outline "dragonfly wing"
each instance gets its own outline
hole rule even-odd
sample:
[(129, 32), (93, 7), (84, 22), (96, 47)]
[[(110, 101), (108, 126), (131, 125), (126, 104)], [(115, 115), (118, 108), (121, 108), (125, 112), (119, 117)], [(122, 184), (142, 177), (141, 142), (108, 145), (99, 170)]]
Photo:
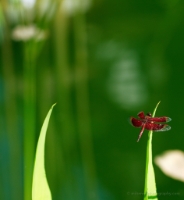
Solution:
[(147, 122), (145, 126), (146, 129), (149, 130), (158, 131), (156, 132), (163, 131), (167, 131), (171, 129), (171, 127), (169, 125), (165, 124), (157, 124), (149, 122)]
[(135, 127), (142, 127), (143, 123), (142, 121), (137, 119), (133, 117), (130, 118), (130, 123)]
[(163, 128), (156, 130), (154, 130), (155, 132), (166, 131), (170, 130), (171, 128), (169, 125), (165, 124), (164, 124)]
[(143, 111), (142, 111), (137, 114), (140, 119), (145, 119), (145, 115)]
[(151, 121), (154, 122), (167, 122), (171, 121), (171, 118), (163, 116), (164, 117), (157, 117), (151, 118), (153, 117), (148, 118), (147, 120), (151, 122)]

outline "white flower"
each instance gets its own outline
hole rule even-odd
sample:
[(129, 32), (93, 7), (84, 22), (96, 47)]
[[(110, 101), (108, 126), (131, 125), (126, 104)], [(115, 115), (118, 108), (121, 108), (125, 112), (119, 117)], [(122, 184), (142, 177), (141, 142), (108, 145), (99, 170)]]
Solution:
[(46, 32), (40, 29), (34, 25), (25, 26), (19, 25), (20, 26), (16, 26), (13, 30), (12, 33), (12, 37), (14, 40), (21, 41), (27, 41), (31, 39), (34, 39), (38, 41), (41, 40), (45, 39), (47, 35)]
[(163, 153), (164, 154), (155, 157), (155, 162), (165, 174), (174, 179), (180, 180), (180, 181), (184, 182), (184, 152), (183, 152), (179, 150), (170, 150)]
[(21, 0), (24, 7), (28, 9), (33, 8), (33, 7), (35, 4), (36, 0)]
[(65, 11), (67, 14), (71, 15), (78, 11), (86, 12), (90, 7), (91, 5), (91, 0), (63, 0), (62, 5), (61, 3), (62, 8), (61, 9)]

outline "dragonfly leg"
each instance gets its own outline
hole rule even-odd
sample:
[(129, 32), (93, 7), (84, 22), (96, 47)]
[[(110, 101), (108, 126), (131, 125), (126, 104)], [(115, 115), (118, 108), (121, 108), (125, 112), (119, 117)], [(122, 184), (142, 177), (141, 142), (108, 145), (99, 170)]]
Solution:
[(139, 142), (140, 139), (143, 133), (145, 128), (145, 124), (144, 124), (141, 129), (137, 142)]

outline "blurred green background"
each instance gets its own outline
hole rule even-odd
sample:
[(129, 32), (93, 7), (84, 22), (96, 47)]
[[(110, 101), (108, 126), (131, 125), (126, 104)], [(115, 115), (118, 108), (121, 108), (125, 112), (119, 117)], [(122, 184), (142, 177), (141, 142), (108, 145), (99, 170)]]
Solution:
[[(36, 145), (41, 126), (46, 115), (52, 104), (57, 102), (50, 120), (46, 143), (46, 168), (48, 180), (54, 200), (136, 200), (143, 199), (144, 184), (147, 130), (138, 144), (137, 141), (139, 130), (130, 126), (128, 120), (129, 116), (136, 116), (139, 111), (152, 112), (157, 102), (162, 100), (157, 112), (157, 116), (165, 115), (174, 119), (170, 124), (173, 128), (168, 132), (155, 133), (153, 139), (153, 156), (159, 154), (168, 149), (184, 149), (183, 111), (184, 105), (184, 1), (160, 0), (149, 1), (143, 0), (46, 0), (1, 0), (0, 5), (0, 125), (0, 200), (31, 200), (31, 184), (33, 163)], [(184, 184), (166, 176), (155, 166), (156, 181), (160, 199), (184, 199)], [(167, 192), (180, 194), (178, 195), (163, 195)]]

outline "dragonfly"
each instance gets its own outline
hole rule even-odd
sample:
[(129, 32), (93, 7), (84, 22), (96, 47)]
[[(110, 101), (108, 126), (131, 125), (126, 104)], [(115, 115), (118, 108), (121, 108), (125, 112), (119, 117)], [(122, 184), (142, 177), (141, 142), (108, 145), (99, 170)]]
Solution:
[(151, 113), (149, 113), (145, 115), (143, 111), (142, 111), (137, 114), (138, 115), (138, 119), (133, 117), (130, 117), (130, 122), (134, 127), (141, 128), (141, 130), (139, 134), (137, 142), (139, 142), (140, 139), (145, 129), (155, 131), (155, 132), (166, 131), (170, 130), (172, 128), (168, 125), (166, 124), (162, 124), (171, 121), (171, 118), (165, 116), (161, 117), (152, 117)]

